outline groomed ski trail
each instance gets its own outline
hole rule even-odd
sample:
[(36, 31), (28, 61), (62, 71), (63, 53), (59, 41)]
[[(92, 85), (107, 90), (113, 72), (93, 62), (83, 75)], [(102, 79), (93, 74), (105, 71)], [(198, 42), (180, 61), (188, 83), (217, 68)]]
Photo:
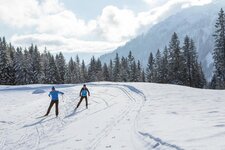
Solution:
[[(1, 132), (0, 143), (0, 149), (5, 150), (22, 149), (64, 149), (83, 150), (116, 149), (114, 150), (123, 149), (131, 150), (134, 149), (155, 149), (159, 150), (163, 149), (170, 150), (170, 149), (183, 150), (177, 146), (164, 142), (160, 138), (155, 138), (149, 133), (142, 133), (138, 126), (138, 122), (141, 116), (141, 110), (146, 100), (144, 93), (133, 86), (125, 84), (103, 84), (99, 83), (97, 84), (93, 83), (88, 86), (91, 92), (91, 97), (89, 97), (89, 109), (85, 110), (85, 104), (84, 100), (75, 114), (73, 114), (73, 110), (79, 99), (78, 94), (80, 86), (68, 87), (65, 88), (66, 92), (64, 98), (61, 97), (60, 106), (60, 114), (58, 118), (55, 118), (54, 113), (54, 107), (51, 111), (51, 115), (45, 118), (36, 118), (45, 113), (47, 106), (42, 103), (46, 103), (47, 95), (45, 99), (41, 99), (38, 103), (34, 102), (28, 105), (33, 108), (33, 112), (29, 109), (29, 115), (23, 112), (15, 122), (8, 122), (9, 124), (3, 126), (0, 131)], [(12, 133), (17, 136), (11, 137)], [(1, 124), (6, 123), (2, 121)], [(36, 107), (37, 104), (40, 107)]]

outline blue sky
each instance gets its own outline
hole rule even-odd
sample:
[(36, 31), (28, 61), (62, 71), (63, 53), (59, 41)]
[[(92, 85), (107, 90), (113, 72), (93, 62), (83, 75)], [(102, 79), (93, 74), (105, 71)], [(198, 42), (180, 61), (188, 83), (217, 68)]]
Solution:
[(212, 2), (212, 0), (0, 0), (0, 36), (6, 36), (8, 42), (9, 41), (15, 46), (27, 47), (32, 43), (38, 45), (41, 52), (46, 46), (49, 51), (77, 52), (78, 53), (106, 53), (124, 44), (131, 39), (145, 32), (155, 24), (185, 8), (200, 5), (204, 5)]
[(137, 13), (137, 12), (146, 11), (151, 7), (144, 2), (145, 1), (137, 0), (97, 0), (91, 1), (94, 2), (94, 6), (93, 7), (93, 3), (90, 3), (90, 0), (61, 0), (66, 6), (67, 8), (71, 10), (79, 16), (87, 21), (90, 19), (94, 18), (97, 16), (101, 15), (103, 8), (109, 5), (113, 5), (118, 7), (119, 8), (125, 8), (130, 9)]

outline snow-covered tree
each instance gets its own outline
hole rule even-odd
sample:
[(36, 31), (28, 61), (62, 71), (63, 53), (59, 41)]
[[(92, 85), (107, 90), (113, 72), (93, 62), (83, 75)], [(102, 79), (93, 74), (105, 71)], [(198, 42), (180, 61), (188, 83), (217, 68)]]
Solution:
[(153, 75), (153, 81), (158, 83), (162, 83), (163, 76), (162, 71), (162, 61), (161, 54), (160, 50), (157, 50), (155, 58), (154, 70)]
[(46, 83), (50, 83), (50, 79), (49, 66), (50, 68), (49, 64), (49, 60), (50, 54), (45, 48), (44, 53), (41, 54), (41, 58), (40, 61), (41, 59), (40, 65), (41, 63), (41, 75), (40, 77), (41, 83), (48, 84)]
[(92, 82), (97, 81), (96, 70), (96, 60), (94, 56), (93, 56), (90, 61), (89, 67), (88, 70), (88, 81)]
[(225, 15), (223, 10), (222, 7), (218, 15), (218, 18), (215, 25), (215, 29), (214, 36), (215, 42), (213, 54), (215, 70), (214, 74), (215, 81), (214, 79), (216, 86), (214, 87), (218, 88), (223, 89), (225, 88)]
[(137, 77), (137, 81), (140, 82), (142, 81), (142, 70), (140, 61), (138, 59), (137, 66), (137, 71), (136, 75)]
[(81, 78), (80, 82), (83, 83), (87, 82), (88, 80), (88, 74), (86, 66), (84, 60), (82, 60), (81, 69)]
[(129, 74), (128, 76), (129, 72), (129, 69), (127, 59), (124, 57), (122, 57), (121, 60), (121, 78), (123, 82), (128, 82), (129, 80)]
[(50, 76), (49, 81), (50, 81), (49, 84), (58, 84), (59, 82), (59, 73), (57, 68), (56, 65), (54, 56), (50, 56), (49, 63), (49, 78)]
[(62, 53), (60, 51), (60, 53), (56, 55), (56, 59), (55, 60), (57, 68), (59, 75), (59, 83), (63, 84), (65, 81), (65, 76), (66, 68), (66, 64), (65, 59)]
[(141, 82), (146, 82), (146, 77), (144, 69), (143, 69), (141, 73)]
[(169, 83), (176, 84), (184, 85), (182, 77), (183, 69), (184, 64), (183, 63), (181, 50), (180, 46), (180, 42), (177, 34), (175, 32), (172, 36), (171, 41), (170, 41), (168, 50), (169, 52), (168, 56), (168, 60), (169, 78)]
[(40, 55), (40, 54), (38, 50), (37, 46), (33, 46), (33, 43), (29, 48), (29, 53), (28, 57), (31, 57), (26, 59), (30, 60), (30, 66), (29, 66), (31, 70), (29, 71), (30, 75), (29, 73), (30, 77), (30, 81), (28, 81), (32, 84), (35, 84), (40, 83), (41, 69), (40, 58), (41, 60)]
[(131, 77), (130, 82), (138, 82), (138, 78), (137, 73), (138, 69), (137, 71), (137, 65), (135, 61), (136, 60), (134, 60), (131, 66), (130, 75)]
[(9, 66), (8, 71), (9, 69), (9, 75), (8, 84), (13, 85), (17, 84), (15, 82), (15, 75), (16, 77), (14, 64), (15, 66), (14, 61), (15, 53), (16, 53), (15, 49), (11, 44), (10, 42), (8, 46), (9, 61)]
[(116, 82), (121, 82), (122, 78), (121, 80), (121, 71), (120, 60), (117, 52), (116, 55), (114, 62), (113, 75), (113, 81)]
[(104, 63), (103, 68), (103, 80), (106, 81), (110, 81), (110, 79), (108, 67), (106, 63)]
[(75, 63), (72, 57), (71, 57), (69, 62), (68, 63), (67, 70), (66, 68), (65, 82), (68, 83), (75, 83), (76, 82), (75, 73), (75, 67), (76, 69)]
[(161, 65), (162, 69), (162, 80), (161, 78), (162, 83), (168, 83), (169, 81), (169, 77), (168, 62), (168, 51), (167, 47), (165, 47), (163, 52), (162, 61), (162, 67)]
[(10, 67), (9, 60), (9, 56), (7, 52), (7, 44), (5, 40), (5, 38), (4, 36), (2, 40), (0, 37), (0, 84), (9, 84), (9, 76), (10, 78), (9, 71), (9, 65)]
[(127, 67), (128, 75), (128, 81), (131, 81), (132, 79), (132, 75), (131, 71), (133, 71), (131, 69), (133, 64), (134, 58), (131, 51), (130, 50), (127, 58), (128, 68)]
[(15, 71), (15, 84), (20, 85), (26, 84), (26, 78), (25, 80), (26, 73), (26, 69), (24, 63), (24, 56), (22, 50), (22, 48), (17, 48), (15, 54), (14, 53), (13, 66), (15, 68), (13, 68)]
[(153, 82), (153, 75), (154, 69), (154, 65), (155, 61), (154, 63), (154, 58), (152, 53), (150, 53), (148, 60), (148, 62), (146, 72), (146, 77), (148, 82)]
[(109, 68), (108, 66), (109, 72), (109, 81), (113, 81), (113, 62), (110, 58)]
[(95, 73), (97, 80), (98, 81), (102, 81), (103, 79), (102, 69), (102, 65), (100, 60), (99, 58), (96, 62), (96, 66), (95, 69), (96, 67)]

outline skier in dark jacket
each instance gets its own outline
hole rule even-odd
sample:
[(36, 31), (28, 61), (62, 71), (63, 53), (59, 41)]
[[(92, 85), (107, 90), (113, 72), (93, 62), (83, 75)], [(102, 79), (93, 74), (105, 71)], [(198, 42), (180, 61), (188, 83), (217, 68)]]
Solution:
[(58, 98), (58, 94), (62, 94), (62, 95), (65, 93), (58, 91), (56, 91), (54, 86), (53, 85), (52, 90), (49, 94), (48, 96), (51, 97), (51, 101), (48, 109), (46, 114), (43, 116), (47, 116), (50, 112), (51, 109), (54, 104), (55, 104), (55, 112), (57, 118), (58, 115), (58, 111), (59, 113), (58, 109), (59, 99)]
[(85, 84), (84, 84), (81, 90), (80, 91), (80, 98), (81, 96), (80, 100), (77, 105), (75, 109), (75, 112), (84, 98), (85, 98), (86, 104), (86, 109), (88, 109), (88, 102), (87, 95), (90, 96), (90, 93)]

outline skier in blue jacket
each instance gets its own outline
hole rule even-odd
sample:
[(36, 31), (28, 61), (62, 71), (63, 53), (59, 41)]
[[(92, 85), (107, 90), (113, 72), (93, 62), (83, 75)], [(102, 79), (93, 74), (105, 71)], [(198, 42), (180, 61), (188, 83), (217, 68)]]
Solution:
[(50, 112), (51, 109), (54, 104), (55, 104), (55, 113), (57, 118), (58, 114), (58, 111), (59, 113), (58, 108), (59, 100), (58, 95), (61, 94), (63, 95), (65, 93), (58, 91), (56, 91), (54, 86), (53, 85), (52, 90), (48, 95), (50, 98), (51, 96), (51, 101), (48, 109), (46, 114), (43, 116), (47, 116)]
[(79, 102), (78, 103), (75, 109), (75, 112), (84, 98), (85, 98), (86, 104), (86, 109), (88, 109), (88, 102), (87, 95), (90, 96), (90, 93), (88, 89), (85, 84), (84, 84), (81, 90), (80, 91), (80, 97), (81, 97)]

